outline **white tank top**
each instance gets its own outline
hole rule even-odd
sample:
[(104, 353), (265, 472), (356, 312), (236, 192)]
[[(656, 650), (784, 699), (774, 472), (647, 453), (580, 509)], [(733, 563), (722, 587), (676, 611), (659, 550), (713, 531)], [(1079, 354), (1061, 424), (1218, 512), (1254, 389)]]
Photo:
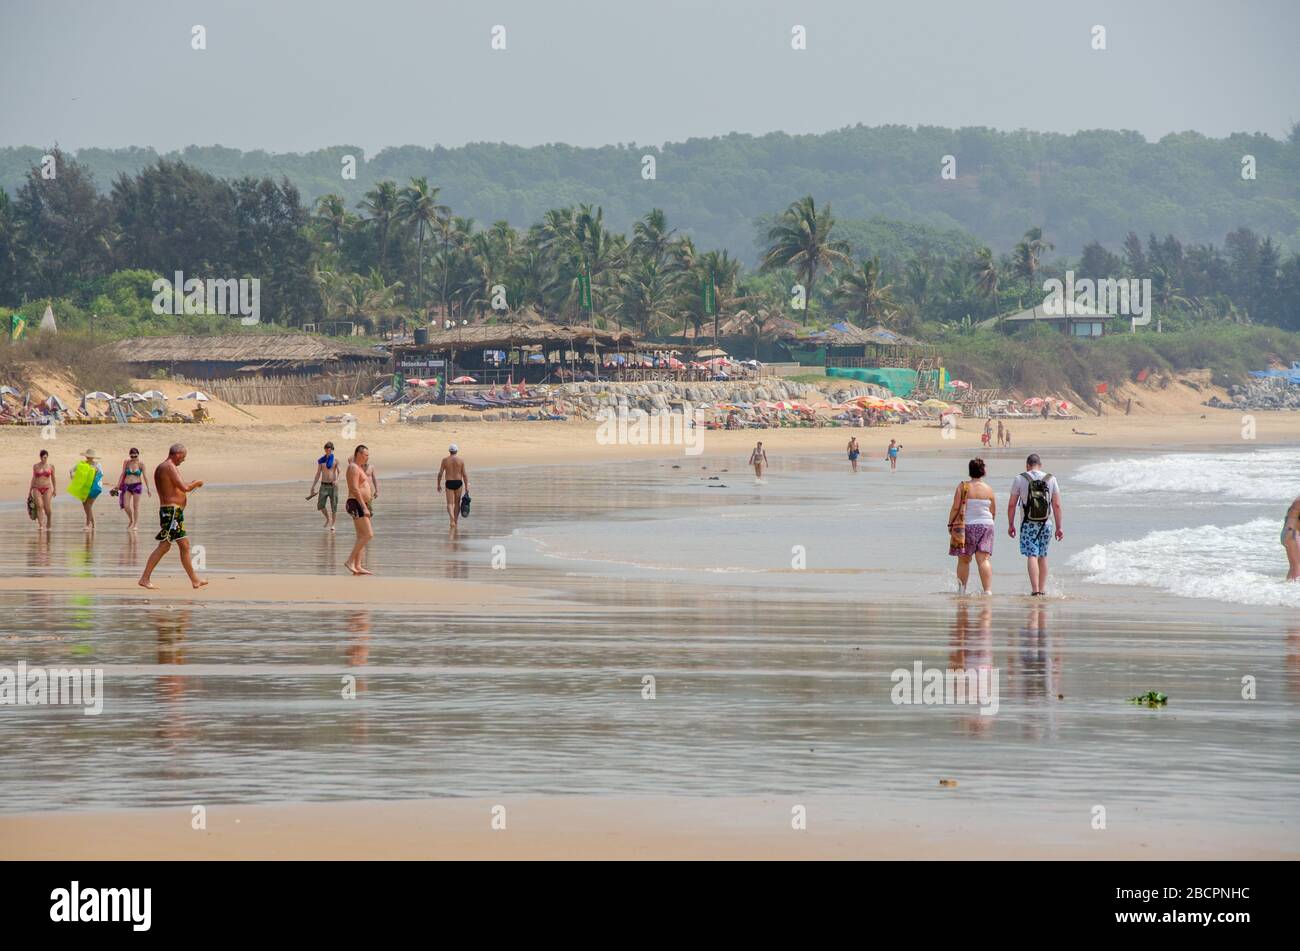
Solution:
[(966, 502), (965, 517), (965, 525), (991, 525), (995, 524), (990, 512), (990, 499), (968, 498)]

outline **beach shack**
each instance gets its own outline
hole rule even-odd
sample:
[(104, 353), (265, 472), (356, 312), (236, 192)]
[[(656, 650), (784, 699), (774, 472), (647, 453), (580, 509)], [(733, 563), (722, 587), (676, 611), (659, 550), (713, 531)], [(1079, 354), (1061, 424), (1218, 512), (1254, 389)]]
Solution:
[(635, 353), (637, 342), (633, 334), (624, 330), (606, 330), (583, 325), (561, 325), (528, 315), (533, 319), (461, 324), (426, 332), (416, 331), (414, 342), (392, 346), (392, 372), (407, 379), (436, 377), (446, 380), (468, 375), (481, 385), (523, 381), (535, 383), (580, 379), (608, 378), (609, 373), (601, 370), (607, 358)]
[(806, 366), (823, 366), (827, 376), (853, 379), (885, 387), (897, 396), (929, 395), (945, 389), (947, 378), (939, 349), (880, 325), (865, 329), (841, 321), (822, 331), (785, 333), (781, 339), (791, 358)]
[(1035, 325), (1049, 327), (1073, 338), (1082, 339), (1099, 338), (1106, 333), (1108, 323), (1114, 319), (1115, 315), (1066, 299), (1060, 313), (1050, 312), (1041, 304), (1021, 311), (984, 322), (981, 326), (1002, 323), (1012, 328)]
[(245, 333), (204, 336), (199, 335), (138, 337), (120, 340), (100, 349), (106, 359), (124, 365), (134, 377), (148, 377), (158, 370), (164, 370), (169, 376), (200, 380), (278, 376), (317, 376), (382, 368), (389, 358), (383, 351), (342, 339), (303, 334), (273, 334)]

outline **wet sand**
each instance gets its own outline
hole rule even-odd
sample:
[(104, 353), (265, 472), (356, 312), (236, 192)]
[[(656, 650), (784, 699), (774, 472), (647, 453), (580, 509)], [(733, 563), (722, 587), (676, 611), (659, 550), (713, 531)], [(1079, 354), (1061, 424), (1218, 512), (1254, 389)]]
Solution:
[[(85, 537), (74, 511), (57, 512), (53, 536), (42, 540), (19, 511), (3, 511), (0, 664), (97, 666), (106, 673), (103, 715), (56, 707), (0, 708), (0, 741), (8, 752), (0, 786), (0, 854), (211, 857), (268, 856), (950, 857), (1294, 856), (1298, 843), (1296, 723), (1300, 723), (1300, 630), (1287, 610), (1196, 601), (1142, 589), (1089, 585), (1063, 565), (1065, 555), (1099, 539), (1202, 518), (1199, 512), (1084, 490), (1068, 480), (1078, 457), (1050, 459), (1070, 490), (1073, 521), (1054, 568), (1058, 586), (1046, 602), (1023, 597), (1023, 563), (1003, 536), (995, 553), (996, 599), (954, 596), (940, 522), (964, 448), (912, 452), (892, 475), (875, 459), (855, 478), (835, 455), (781, 456), (763, 486), (733, 457), (666, 458), (630, 464), (481, 469), (474, 514), (453, 539), (428, 479), (387, 480), (377, 510), (372, 579), (345, 574), (350, 527), (328, 534), (296, 486), (246, 486), (195, 492), (187, 525), (207, 554), (209, 588), (193, 593), (174, 562), (158, 578), (163, 595), (133, 587), (153, 539), (126, 537), (120, 513), (108, 508), (94, 538)], [(899, 706), (891, 701), (891, 670), (925, 666), (999, 669), (1002, 695), (995, 717), (966, 706)], [(1171, 694), (1167, 709), (1141, 709), (1125, 699), (1153, 688)], [(209, 807), (209, 834), (190, 836), (189, 808)], [(999, 497), (1019, 460), (1006, 453), (995, 458)], [(485, 808), (507, 804), (508, 831), (492, 832)], [(809, 831), (789, 830), (789, 808), (809, 804)], [(1242, 674), (1260, 678), (1259, 700), (1242, 701)], [(807, 549), (808, 569), (791, 568), (792, 544)], [(1108, 811), (1105, 833), (1089, 826), (1094, 805)], [(359, 601), (363, 585), (383, 596)]]
[(892, 859), (896, 860), (1009, 859), (1296, 859), (1300, 854), (1295, 844), (1260, 831), (1243, 836), (1226, 824), (1164, 821), (1141, 815), (1113, 814), (1105, 829), (1092, 829), (1086, 803), (1058, 816), (1019, 817), (978, 804), (962, 805), (960, 787), (939, 793), (948, 802), (926, 802), (922, 809), (847, 797), (798, 796), (779, 798), (617, 798), (582, 796), (509, 799), (455, 799), (262, 806), (212, 806), (198, 820), (192, 808), (0, 817), (0, 860), (43, 859), (257, 860), (600, 859), (624, 860), (775, 859)]

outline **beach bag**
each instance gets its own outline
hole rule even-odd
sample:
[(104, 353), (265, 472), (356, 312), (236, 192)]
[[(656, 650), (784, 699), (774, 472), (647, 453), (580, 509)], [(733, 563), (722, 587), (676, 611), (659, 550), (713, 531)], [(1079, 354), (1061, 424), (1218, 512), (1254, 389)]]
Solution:
[(1051, 510), (1049, 483), (1052, 477), (1050, 473), (1041, 479), (1033, 479), (1027, 471), (1023, 476), (1028, 483), (1028, 489), (1026, 497), (1022, 503), (1024, 521), (1035, 522), (1047, 522)]
[(471, 499), (468, 493), (464, 493), (460, 502), (460, 517), (468, 517), (470, 513)]
[(77, 462), (67, 489), (68, 494), (83, 502), (90, 498), (96, 477), (99, 473), (95, 467), (86, 462)]
[(961, 486), (960, 495), (955, 518), (948, 524), (949, 536), (949, 548), (965, 548), (966, 541), (964, 520), (965, 516), (965, 508), (969, 487), (969, 482), (963, 482)]
[(37, 504), (33, 494), (29, 494), (27, 501), (27, 512), (31, 520), (35, 521), (37, 518)]
[(92, 481), (88, 495), (87, 500), (92, 501), (98, 497), (103, 491), (102, 480), (102, 472), (96, 468)]

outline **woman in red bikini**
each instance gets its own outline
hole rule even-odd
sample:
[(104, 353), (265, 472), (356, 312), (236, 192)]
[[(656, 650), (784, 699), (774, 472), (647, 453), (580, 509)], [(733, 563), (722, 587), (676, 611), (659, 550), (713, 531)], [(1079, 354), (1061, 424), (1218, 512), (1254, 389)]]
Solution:
[(37, 516), (38, 530), (48, 530), (50, 526), (51, 510), (51, 502), (56, 490), (54, 469), (48, 462), (49, 452), (43, 449), (39, 454), (39, 462), (33, 465), (32, 476), (29, 488), (29, 497), (34, 501)]

